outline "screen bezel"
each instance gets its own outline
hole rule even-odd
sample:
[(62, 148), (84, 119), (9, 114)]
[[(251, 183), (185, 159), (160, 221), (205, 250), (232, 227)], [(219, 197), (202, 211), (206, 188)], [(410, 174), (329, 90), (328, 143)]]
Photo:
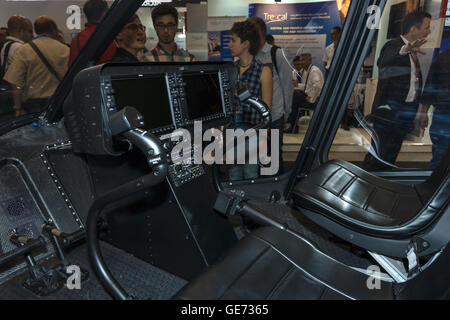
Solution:
[[(170, 89), (168, 82), (168, 73), (160, 73), (158, 74), (147, 74), (129, 75), (112, 75), (108, 77), (108, 82), (109, 81), (112, 87), (114, 81), (119, 80), (135, 80), (146, 79), (150, 78), (153, 79), (158, 78), (163, 80), (167, 95), (170, 110), (171, 124), (164, 126), (157, 127), (150, 129), (145, 129), (151, 132), (162, 132), (175, 129), (176, 125), (171, 94)], [(118, 107), (115, 101), (114, 108), (119, 111)], [(115, 97), (115, 92), (114, 95)], [(144, 121), (145, 123), (145, 118)]]
[[(227, 112), (225, 106), (224, 92), (223, 87), (221, 70), (213, 71), (209, 71), (202, 70), (198, 72), (186, 72), (182, 73), (182, 78), (185, 83), (184, 77), (187, 76), (211, 75), (214, 75), (218, 78), (220, 96), (221, 108), (221, 112), (208, 116), (201, 117), (193, 119), (190, 119), (189, 114), (189, 110), (186, 110), (186, 119), (189, 123), (193, 123), (195, 121), (206, 121), (219, 119), (227, 117)], [(184, 91), (186, 94), (186, 108), (189, 109), (189, 106), (187, 98), (187, 92), (184, 86)]]

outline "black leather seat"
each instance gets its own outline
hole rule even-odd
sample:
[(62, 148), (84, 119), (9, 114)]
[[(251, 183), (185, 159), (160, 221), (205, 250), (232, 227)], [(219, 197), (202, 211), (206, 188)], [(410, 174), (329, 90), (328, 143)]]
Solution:
[[(448, 206), (450, 191), (450, 151), (430, 178), (423, 183), (416, 185), (408, 185), (392, 182), (373, 175), (350, 163), (344, 161), (334, 160), (327, 163), (313, 171), (296, 185), (292, 195), (295, 205), (310, 218), (333, 233), (359, 246), (385, 254), (396, 256), (405, 256), (407, 246), (411, 238), (418, 236), (425, 236), (427, 229), (431, 229), (439, 222), (439, 231), (445, 226), (450, 230), (450, 221), (448, 210)], [(434, 247), (434, 251), (439, 249), (449, 241), (450, 237), (447, 231), (447, 237), (442, 237)], [(403, 240), (398, 243), (394, 240)], [(382, 240), (378, 243), (377, 238)]]
[(367, 283), (371, 283), (369, 276), (350, 268), (323, 254), (306, 240), (290, 232), (271, 227), (265, 227), (255, 231), (239, 242), (222, 261), (211, 267), (196, 279), (183, 288), (174, 298), (186, 300), (214, 300), (218, 299), (231, 300), (259, 300), (268, 299), (272, 300), (315, 299), (381, 299), (412, 298), (423, 299), (450, 298), (450, 274), (448, 270), (450, 266), (450, 251), (448, 247), (430, 267), (416, 277), (400, 285), (390, 282), (380, 281), (380, 288), (369, 290)]

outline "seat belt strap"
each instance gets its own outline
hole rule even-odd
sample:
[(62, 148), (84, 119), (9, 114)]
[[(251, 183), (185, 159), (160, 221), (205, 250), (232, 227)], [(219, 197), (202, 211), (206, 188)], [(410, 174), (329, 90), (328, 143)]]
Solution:
[(413, 237), (410, 241), (407, 251), (408, 269), (408, 278), (416, 276), (421, 270), (421, 268), (418, 254), (426, 250), (430, 247), (430, 243), (428, 241), (418, 237)]

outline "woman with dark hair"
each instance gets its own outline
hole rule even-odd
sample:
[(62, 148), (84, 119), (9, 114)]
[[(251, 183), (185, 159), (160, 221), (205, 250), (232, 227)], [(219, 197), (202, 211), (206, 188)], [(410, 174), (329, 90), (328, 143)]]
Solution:
[[(231, 40), (229, 45), (232, 56), (238, 58), (236, 65), (239, 70), (239, 76), (237, 86), (239, 88), (247, 88), (252, 96), (263, 100), (269, 108), (271, 107), (273, 90), (273, 81), (271, 69), (254, 58), (258, 52), (260, 45), (260, 39), (258, 31), (253, 23), (247, 21), (235, 23), (230, 31), (231, 35)], [(252, 127), (260, 123), (262, 119), (260, 114), (248, 104), (242, 104), (235, 116), (235, 122), (236, 126), (241, 128)], [(250, 179), (257, 178), (259, 174), (257, 164), (248, 164), (246, 165), (239, 165), (230, 169), (230, 179), (235, 180)]]
[(114, 62), (140, 62), (139, 56), (142, 56), (142, 51), (144, 50), (146, 41), (145, 26), (142, 25), (140, 18), (135, 14), (130, 20), (124, 27), (120, 33), (116, 36), (117, 50), (114, 56), (111, 61)]

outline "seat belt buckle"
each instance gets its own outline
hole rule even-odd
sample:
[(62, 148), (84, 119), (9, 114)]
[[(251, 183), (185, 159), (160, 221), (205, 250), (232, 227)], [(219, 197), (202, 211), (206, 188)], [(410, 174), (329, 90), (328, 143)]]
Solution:
[(408, 246), (407, 254), (408, 266), (408, 278), (414, 277), (416, 275), (420, 272), (420, 267), (417, 252), (416, 246), (412, 240)]
[(427, 249), (429, 247), (429, 243), (425, 240), (418, 237), (413, 237), (410, 241), (407, 251), (408, 269), (408, 277), (410, 278), (416, 276), (421, 270), (418, 254), (423, 251)]

